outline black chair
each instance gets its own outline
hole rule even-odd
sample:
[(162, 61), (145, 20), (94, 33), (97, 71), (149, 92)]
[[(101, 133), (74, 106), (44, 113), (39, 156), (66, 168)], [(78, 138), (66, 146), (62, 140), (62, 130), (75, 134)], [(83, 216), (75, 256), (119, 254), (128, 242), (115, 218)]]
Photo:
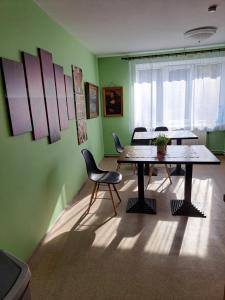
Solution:
[(147, 140), (142, 139), (144, 140), (139, 139), (141, 140), (134, 140), (134, 136), (136, 132), (147, 132), (147, 129), (144, 127), (136, 127), (133, 132), (131, 140), (131, 145), (149, 145), (149, 141)]
[(159, 126), (155, 128), (155, 131), (168, 131), (168, 128), (165, 126)]
[(113, 132), (112, 134), (114, 141), (115, 146), (117, 153), (121, 154), (124, 150), (124, 148), (121, 143), (118, 136)]
[[(117, 152), (117, 153), (121, 154), (124, 150), (124, 148), (121, 143), (118, 136), (117, 137), (116, 133), (113, 132), (112, 135), (114, 140), (115, 148)], [(117, 163), (117, 166), (116, 171), (118, 171), (120, 169), (121, 163)], [(136, 169), (135, 164), (132, 164), (133, 168), (133, 173), (135, 173)]]
[[(98, 168), (92, 154), (89, 150), (85, 149), (81, 151), (85, 161), (88, 177), (91, 180), (95, 183), (92, 193), (88, 208), (86, 212), (88, 213), (89, 212), (91, 207), (96, 200), (100, 185), (108, 186), (109, 191), (110, 195), (110, 198), (112, 202), (114, 213), (114, 215), (117, 215), (116, 208), (114, 201), (112, 192), (114, 191), (119, 199), (119, 204), (121, 201), (121, 199), (115, 185), (121, 182), (122, 180), (122, 176), (123, 175), (118, 172), (110, 171), (105, 171)], [(111, 185), (113, 187), (113, 191), (111, 187)]]
[[(167, 174), (167, 178), (166, 179), (168, 178), (170, 182), (171, 185), (172, 183), (172, 181), (170, 176), (170, 172), (168, 167), (166, 163), (165, 165), (165, 169)], [(158, 126), (160, 127), (156, 127), (155, 130), (156, 131), (168, 131), (168, 128), (165, 126)], [(154, 165), (151, 165), (149, 175), (148, 183), (147, 184), (147, 188), (150, 182), (154, 167)], [(169, 146), (171, 143), (171, 141), (169, 141), (168, 144)]]
[[(116, 133), (113, 132), (112, 135), (114, 140), (115, 148), (117, 152), (117, 153), (121, 154), (124, 150), (124, 148), (121, 143), (118, 136), (117, 137)], [(117, 166), (116, 170), (117, 172), (120, 168), (121, 163), (118, 163)]]

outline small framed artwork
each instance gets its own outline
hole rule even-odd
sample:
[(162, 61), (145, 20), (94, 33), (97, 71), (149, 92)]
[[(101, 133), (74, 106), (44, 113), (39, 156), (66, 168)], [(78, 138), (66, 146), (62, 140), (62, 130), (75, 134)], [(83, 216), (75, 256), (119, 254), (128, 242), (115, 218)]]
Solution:
[(78, 67), (74, 66), (72, 66), (73, 78), (74, 86), (74, 90), (75, 94), (82, 94), (84, 93), (83, 88), (83, 76), (82, 69)]
[(84, 95), (76, 94), (76, 99), (75, 103), (76, 109), (76, 119), (78, 120), (82, 119), (86, 119), (86, 108)]
[(103, 89), (103, 104), (104, 116), (107, 117), (111, 117), (115, 116), (116, 117), (123, 116), (123, 88), (121, 87), (106, 87), (104, 88)]
[(98, 117), (99, 113), (99, 106), (98, 91), (98, 87), (90, 83), (86, 82), (85, 85), (85, 90), (86, 106), (87, 118), (89, 119)]
[(79, 145), (83, 143), (88, 140), (87, 135), (87, 128), (86, 119), (79, 119), (81, 120), (77, 120), (77, 133), (78, 143)]

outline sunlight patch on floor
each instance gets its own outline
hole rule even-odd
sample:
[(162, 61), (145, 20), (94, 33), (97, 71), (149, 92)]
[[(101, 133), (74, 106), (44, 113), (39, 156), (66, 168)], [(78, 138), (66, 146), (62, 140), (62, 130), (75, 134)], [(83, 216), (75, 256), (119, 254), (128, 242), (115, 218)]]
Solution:
[(196, 206), (201, 208), (206, 216), (206, 218), (191, 218), (190, 222), (188, 222), (183, 239), (182, 247), (181, 248), (180, 255), (185, 255), (185, 256), (189, 255), (201, 257), (203, 258), (207, 256), (208, 250), (208, 242), (210, 230), (211, 211), (212, 207), (213, 186), (211, 179), (201, 180), (195, 179), (194, 184), (195, 185), (193, 190), (192, 197), (193, 201)]
[(107, 222), (102, 226), (100, 227), (95, 231), (96, 235), (95, 239), (92, 245), (92, 247), (100, 247), (107, 248), (116, 236), (117, 235), (117, 231), (120, 221), (121, 223), (121, 218), (112, 218), (111, 220)]
[(122, 192), (125, 191), (129, 190), (132, 186), (132, 185), (136, 184), (136, 180), (126, 180), (123, 185), (123, 186), (118, 190)]
[(163, 192), (168, 188), (170, 187), (170, 183), (168, 178), (164, 177), (165, 178), (157, 178), (157, 180), (154, 180), (156, 179), (150, 181), (150, 184), (149, 184), (147, 189), (150, 190), (159, 192)]
[(118, 249), (125, 250), (129, 250), (133, 248), (139, 238), (141, 233), (140, 233), (136, 235), (135, 236), (123, 238), (120, 242), (117, 248)]
[(84, 213), (88, 206), (90, 195), (88, 195), (81, 200), (73, 204), (70, 209), (67, 210), (65, 209), (62, 214), (62, 217), (59, 217), (58, 221), (57, 221), (52, 229), (50, 229), (43, 242), (43, 244), (45, 244), (63, 233), (70, 231), (74, 224), (79, 220), (80, 216)]
[(167, 221), (158, 221), (144, 249), (145, 252), (151, 253), (164, 254), (168, 254), (171, 248), (176, 231), (178, 224), (177, 220), (173, 222)]
[[(170, 191), (176, 195), (177, 199), (183, 199), (184, 197), (184, 178), (182, 177), (180, 177), (175, 184), (173, 182), (173, 184)], [(172, 179), (173, 181), (173, 176)]]

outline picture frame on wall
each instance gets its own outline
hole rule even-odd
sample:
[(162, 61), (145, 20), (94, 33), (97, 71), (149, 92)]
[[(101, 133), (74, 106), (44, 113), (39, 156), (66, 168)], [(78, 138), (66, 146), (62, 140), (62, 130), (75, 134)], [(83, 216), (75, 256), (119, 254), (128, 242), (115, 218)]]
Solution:
[(78, 120), (82, 119), (86, 119), (86, 108), (84, 95), (78, 94), (76, 94), (76, 99), (75, 103), (76, 109), (76, 119)]
[(99, 103), (98, 92), (98, 88), (96, 85), (86, 82), (85, 85), (85, 90), (86, 106), (87, 119), (95, 118), (99, 116)]
[(87, 126), (86, 119), (79, 119), (81, 120), (77, 120), (77, 133), (78, 143), (79, 145), (87, 141), (88, 137), (87, 136)]
[(82, 69), (76, 66), (72, 66), (73, 80), (74, 86), (74, 90), (75, 94), (84, 94), (83, 85), (83, 74)]
[(123, 116), (123, 87), (104, 87), (103, 90), (103, 106), (104, 116), (107, 117), (118, 117)]

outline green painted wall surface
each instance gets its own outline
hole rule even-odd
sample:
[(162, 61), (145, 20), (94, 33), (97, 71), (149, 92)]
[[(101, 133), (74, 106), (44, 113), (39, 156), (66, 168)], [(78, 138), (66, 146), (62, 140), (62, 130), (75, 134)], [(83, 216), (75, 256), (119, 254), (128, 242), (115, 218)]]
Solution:
[(105, 155), (112, 155), (116, 154), (112, 137), (112, 133), (113, 131), (119, 135), (122, 144), (126, 145), (130, 143), (131, 136), (129, 132), (129, 63), (126, 61), (122, 61), (120, 57), (114, 57), (112, 58), (99, 58), (98, 62), (99, 68), (99, 73), (100, 87), (119, 86), (123, 86), (123, 117), (102, 117), (103, 131), (104, 146), (105, 150)]
[(208, 133), (207, 138), (207, 145), (213, 152), (218, 153), (224, 153), (225, 155), (225, 132), (223, 131), (216, 131), (218, 132)]
[[(81, 146), (77, 146), (77, 138), (75, 120), (69, 121), (69, 128), (61, 132), (61, 140), (54, 144), (48, 144), (47, 137), (38, 141), (33, 141), (30, 133), (14, 137), (10, 136), (9, 129), (9, 121), (6, 109), (6, 103), (2, 86), (2, 78), (0, 78), (0, 176), (1, 183), (0, 194), (0, 248), (10, 251), (22, 259), (27, 259), (32, 253), (37, 244), (45, 234), (49, 227), (56, 219), (65, 206), (79, 190), (86, 177), (86, 171), (83, 159), (80, 152), (81, 148), (87, 147), (92, 150), (97, 160), (101, 160), (103, 156), (103, 146), (101, 118), (88, 120), (88, 141)], [(25, 51), (37, 55), (37, 46), (52, 52), (54, 62), (63, 66), (66, 74), (71, 75), (71, 64), (78, 65), (83, 69), (84, 81), (88, 81), (98, 85), (98, 65), (96, 57), (91, 53), (51, 19), (35, 4), (30, 0), (1, 0), (0, 5), (0, 57), (21, 61), (20, 51)]]
[[(130, 143), (131, 136), (129, 132), (129, 62), (121, 59), (121, 57), (108, 57), (104, 58), (98, 58), (99, 66), (100, 87), (113, 86), (123, 86), (124, 90), (124, 116), (119, 118), (118, 117), (104, 118), (103, 116), (103, 130), (105, 151), (105, 155), (112, 155), (116, 154), (112, 138), (111, 132), (114, 131), (118, 134), (121, 139), (121, 142), (125, 145)], [(218, 152), (225, 152), (225, 131), (221, 132), (209, 133), (207, 136), (207, 146), (213, 151)]]

